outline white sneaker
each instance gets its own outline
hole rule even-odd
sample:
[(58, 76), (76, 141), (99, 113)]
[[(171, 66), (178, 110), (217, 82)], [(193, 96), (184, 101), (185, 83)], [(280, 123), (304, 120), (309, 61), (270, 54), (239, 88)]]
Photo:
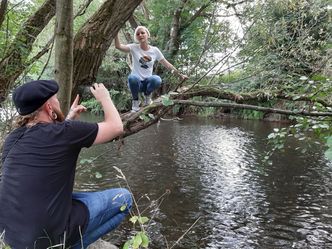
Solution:
[(153, 103), (153, 102), (150, 95), (146, 95), (148, 96), (144, 96), (144, 106), (147, 106)]
[(140, 109), (140, 101), (138, 100), (132, 100), (132, 108), (131, 112), (138, 112)]

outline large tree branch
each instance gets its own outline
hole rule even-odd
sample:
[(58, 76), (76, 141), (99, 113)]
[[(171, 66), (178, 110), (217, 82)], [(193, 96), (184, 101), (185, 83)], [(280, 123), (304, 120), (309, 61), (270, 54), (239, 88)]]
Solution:
[(301, 110), (300, 111), (296, 110), (286, 110), (282, 109), (265, 107), (253, 105), (243, 104), (232, 103), (218, 102), (205, 102), (201, 101), (185, 100), (174, 100), (174, 104), (189, 105), (205, 107), (224, 107), (234, 109), (242, 109), (253, 110), (262, 112), (267, 113), (275, 113), (287, 115), (305, 116), (324, 117), (328, 116), (332, 116), (332, 112), (322, 112)]
[[(51, 38), (41, 50), (34, 56), (28, 61), (27, 65), (31, 65), (32, 64), (38, 60), (45, 54), (49, 52), (51, 50), (52, 52), (52, 47), (54, 43), (55, 37), (55, 35), (54, 34)], [(80, 6), (77, 12), (74, 17), (74, 19), (75, 19), (80, 16), (84, 15), (87, 9), (93, 0), (86, 0), (86, 2)], [(44, 67), (45, 69), (47, 65), (47, 62)]]
[[(162, 117), (167, 113), (169, 112), (172, 107), (170, 106), (163, 106), (162, 104), (159, 104), (155, 105), (149, 106), (136, 113), (126, 113), (121, 115), (124, 124), (124, 128), (125, 132), (124, 131), (123, 137), (126, 137), (133, 134), (138, 132), (156, 123)], [(143, 119), (140, 119), (141, 115), (145, 115), (148, 114), (152, 114), (154, 118), (151, 118), (147, 121)]]
[(189, 27), (196, 19), (196, 18), (200, 17), (206, 8), (210, 6), (212, 2), (211, 1), (206, 4), (202, 5), (191, 17), (188, 21), (181, 26), (180, 30), (181, 32)]
[[(160, 101), (156, 102), (151, 105), (141, 109), (138, 113), (126, 113), (121, 115), (124, 124), (125, 132), (123, 136), (124, 137), (131, 135), (140, 131), (156, 123), (161, 118), (170, 111), (173, 105), (195, 106), (204, 107), (216, 107), (232, 109), (243, 109), (257, 111), (262, 112), (266, 114), (273, 113), (281, 114), (289, 116), (297, 116), (320, 117), (332, 117), (332, 112), (322, 112), (302, 110), (289, 110), (274, 108), (260, 106), (258, 105), (242, 104), (218, 101), (209, 101), (209, 102), (189, 100), (177, 99), (172, 99), (173, 103), (168, 106), (164, 106)], [(178, 95), (175, 97), (179, 97)]]
[(74, 38), (74, 69), (73, 90), (72, 97), (77, 93), (77, 89), (79, 85), (90, 84), (95, 81), (98, 70), (105, 55), (115, 36), (121, 28), (130, 17), (136, 8), (141, 2), (143, 0), (129, 0), (125, 2), (125, 7), (123, 1), (119, 0), (108, 0), (100, 7), (98, 11), (83, 25)]
[(169, 41), (166, 49), (169, 54), (173, 57), (176, 55), (179, 49), (181, 41), (180, 40), (181, 33), (191, 25), (196, 19), (197, 18), (202, 15), (203, 11), (211, 4), (211, 1), (206, 4), (204, 4), (185, 22), (182, 21), (182, 16), (184, 8), (188, 1), (186, 0), (182, 0), (180, 5), (175, 11), (173, 15), (172, 26), (170, 34), (170, 39)]
[(247, 93), (235, 93), (231, 91), (218, 88), (206, 87), (196, 87), (187, 92), (181, 93), (181, 99), (189, 99), (193, 97), (199, 96), (206, 97), (212, 97), (220, 99), (225, 99), (243, 103), (244, 102), (253, 101), (264, 102), (269, 101), (273, 99), (282, 99), (292, 101), (303, 101), (311, 103), (318, 103), (326, 107), (332, 107), (332, 103), (331, 103), (326, 100), (318, 98), (314, 98), (314, 99), (310, 96), (305, 95), (301, 94), (296, 94), (286, 93), (282, 91), (258, 91)]
[(32, 45), (39, 34), (44, 28), (55, 14), (55, 0), (47, 0), (22, 26), (22, 27), (15, 37), (15, 40), (11, 43), (10, 48), (4, 56), (0, 63), (0, 103), (6, 97), (10, 87), (21, 73), (25, 70), (26, 66), (26, 61), (32, 49)]
[(187, 2), (187, 0), (182, 0), (179, 7), (176, 9), (173, 15), (172, 24), (171, 23), (172, 26), (170, 30), (170, 39), (168, 42), (167, 47), (166, 49), (169, 54), (173, 57), (178, 51), (180, 43), (180, 35), (181, 19), (181, 15), (185, 6)]

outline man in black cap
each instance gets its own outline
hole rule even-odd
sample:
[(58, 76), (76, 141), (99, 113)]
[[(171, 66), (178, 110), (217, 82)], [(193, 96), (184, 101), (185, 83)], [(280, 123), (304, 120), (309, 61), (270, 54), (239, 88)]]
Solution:
[(0, 234), (3, 233), (5, 242), (13, 249), (45, 249), (58, 244), (58, 248), (84, 248), (118, 226), (128, 213), (132, 203), (131, 194), (125, 189), (120, 188), (94, 192), (73, 193), (73, 187), (76, 168), (76, 162), (81, 148), (109, 141), (123, 133), (123, 124), (107, 90), (104, 85), (95, 83), (90, 89), (97, 101), (101, 103), (104, 113), (104, 121), (99, 123), (91, 123), (76, 121), (80, 113), (85, 110), (84, 106), (78, 104), (78, 95), (75, 100), (66, 119), (60, 109), (60, 105), (56, 94), (59, 88), (57, 82), (50, 80), (40, 80), (27, 83), (14, 90), (13, 101), (20, 116), (17, 123), (18, 128), (9, 134), (5, 141), (2, 155), (3, 175), (0, 184)]

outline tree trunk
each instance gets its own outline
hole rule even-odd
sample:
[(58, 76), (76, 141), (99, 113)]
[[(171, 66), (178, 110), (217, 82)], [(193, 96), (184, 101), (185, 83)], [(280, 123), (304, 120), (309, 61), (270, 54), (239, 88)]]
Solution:
[[(78, 86), (84, 84), (90, 84), (95, 81), (98, 70), (104, 57), (116, 34), (129, 18), (142, 0), (131, 0), (124, 2), (120, 0), (107, 0), (100, 8), (83, 26), (78, 32), (75, 37), (73, 51), (74, 57), (73, 80), (73, 92), (72, 96), (75, 96)], [(27, 58), (31, 52), (32, 46), (36, 38), (50, 20), (55, 14), (55, 4), (56, 0), (47, 0), (25, 23), (22, 28), (18, 33), (14, 42), (10, 45), (11, 49), (3, 58), (0, 62), (0, 103), (5, 99), (14, 82), (18, 77), (27, 67)]]
[(105, 55), (115, 36), (121, 28), (130, 17), (135, 9), (140, 3), (143, 0), (130, 0), (126, 1), (125, 6), (123, 0), (108, 0), (98, 10), (83, 26), (76, 35), (74, 41), (74, 69), (73, 88), (72, 97), (74, 97), (78, 90), (78, 86), (83, 85), (89, 85), (95, 81), (98, 70)]
[(7, 8), (8, 2), (7, 0), (1, 0), (0, 11), (0, 27), (1, 27), (3, 22), (5, 18)]
[(58, 94), (61, 105), (61, 109), (62, 109), (66, 115), (70, 106), (71, 97), (70, 93), (72, 92), (73, 66), (73, 0), (57, 0), (56, 11), (56, 23), (55, 46), (55, 69), (54, 67), (55, 78), (60, 85), (60, 89)]
[(26, 66), (26, 61), (32, 49), (32, 45), (39, 34), (44, 28), (55, 14), (55, 0), (47, 0), (23, 25), (19, 32), (17, 34), (15, 40), (11, 43), (10, 48), (6, 54), (2, 58), (0, 62), (0, 103), (5, 99), (11, 87), (20, 74), (25, 70)]
[(167, 50), (169, 54), (173, 57), (176, 55), (179, 49), (180, 43), (180, 34), (181, 20), (181, 16), (184, 7), (187, 2), (187, 0), (182, 0), (181, 3), (181, 4), (175, 11), (173, 17), (172, 23), (172, 27), (170, 33), (170, 38)]

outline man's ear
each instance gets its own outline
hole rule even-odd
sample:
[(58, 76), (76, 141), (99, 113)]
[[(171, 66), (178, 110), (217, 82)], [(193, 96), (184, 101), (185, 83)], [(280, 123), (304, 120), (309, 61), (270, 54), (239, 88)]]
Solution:
[(53, 109), (49, 101), (46, 101), (44, 105), (43, 106), (44, 111), (45, 111), (51, 116), (52, 116), (53, 110)]

